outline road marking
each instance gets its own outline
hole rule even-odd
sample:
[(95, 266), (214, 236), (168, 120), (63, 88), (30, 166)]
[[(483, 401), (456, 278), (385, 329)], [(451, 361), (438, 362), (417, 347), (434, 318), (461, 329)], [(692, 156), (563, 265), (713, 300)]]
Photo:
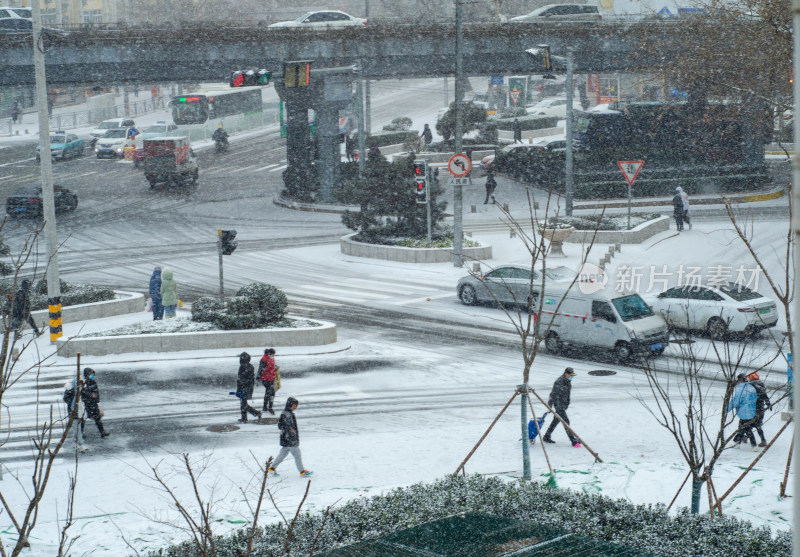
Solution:
[(262, 170), (269, 169), (276, 166), (279, 166), (279, 163), (275, 163), (259, 168), (255, 169), (254, 172), (257, 172)]
[(442, 293), (444, 294), (433, 295), (422, 298), (411, 299), (405, 300), (399, 300), (390, 303), (393, 305), (397, 305), (397, 306), (437, 299), (449, 297), (457, 298), (456, 297), (455, 293)]
[(282, 165), (272, 169), (271, 168), (270, 172), (274, 172), (282, 170), (288, 167), (286, 166), (288, 165)]

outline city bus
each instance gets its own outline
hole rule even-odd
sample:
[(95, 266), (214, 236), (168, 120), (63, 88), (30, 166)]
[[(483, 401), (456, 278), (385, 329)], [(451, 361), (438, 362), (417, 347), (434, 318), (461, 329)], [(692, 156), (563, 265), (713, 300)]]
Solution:
[(172, 120), (193, 141), (209, 139), (221, 123), (228, 133), (234, 133), (253, 128), (261, 127), (265, 124), (263, 116), (262, 87), (258, 86), (226, 89), (224, 85), (218, 85), (173, 97), (171, 101)]

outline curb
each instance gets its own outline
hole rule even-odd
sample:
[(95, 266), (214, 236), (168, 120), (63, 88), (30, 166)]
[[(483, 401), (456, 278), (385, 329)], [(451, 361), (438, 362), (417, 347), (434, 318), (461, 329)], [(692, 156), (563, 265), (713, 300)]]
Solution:
[[(747, 203), (764, 201), (781, 198), (786, 194), (785, 188), (779, 188), (774, 190), (763, 193), (748, 193), (729, 195), (721, 194), (717, 197), (692, 197), (690, 200), (692, 205), (722, 205), (727, 202), (736, 203)], [(573, 207), (577, 209), (623, 208), (628, 207), (628, 200), (611, 200), (607, 203), (595, 202), (576, 202)], [(670, 204), (669, 200), (662, 199), (658, 200), (639, 201), (633, 200), (631, 203), (631, 207), (664, 206)]]
[(73, 357), (77, 354), (99, 356), (114, 354), (179, 352), (206, 349), (231, 348), (244, 348), (256, 346), (274, 346), (279, 347), (302, 346), (319, 346), (337, 343), (337, 329), (334, 323), (316, 320), (320, 327), (283, 328), (175, 333), (132, 335), (58, 339), (57, 344), (57, 355), (64, 357)]
[(341, 214), (347, 211), (359, 212), (361, 207), (353, 206), (330, 204), (305, 203), (288, 200), (279, 195), (273, 198), (273, 204), (282, 207), (290, 209), (303, 211), (325, 213), (336, 213)]

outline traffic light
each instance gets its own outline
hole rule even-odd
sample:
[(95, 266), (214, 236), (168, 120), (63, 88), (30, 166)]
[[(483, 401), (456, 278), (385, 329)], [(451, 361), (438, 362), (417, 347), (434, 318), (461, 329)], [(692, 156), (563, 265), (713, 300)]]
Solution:
[(428, 201), (427, 197), (428, 195), (428, 186), (426, 178), (415, 178), (415, 190), (416, 202), (419, 204), (426, 204)]
[(415, 179), (421, 177), (423, 178), (427, 178), (428, 161), (423, 159), (414, 160), (413, 165), (413, 170)]
[(223, 255), (231, 255), (236, 248), (238, 244), (235, 240), (237, 233), (235, 230), (222, 230), (218, 229), (218, 234), (220, 237), (220, 247)]
[(272, 74), (267, 69), (261, 69), (259, 70), (240, 70), (232, 73), (230, 81), (230, 87), (238, 87), (268, 85)]
[(303, 61), (288, 61), (283, 63), (284, 71), (284, 85), (288, 88), (301, 87), (308, 86), (310, 82), (310, 66), (313, 61), (307, 60)]

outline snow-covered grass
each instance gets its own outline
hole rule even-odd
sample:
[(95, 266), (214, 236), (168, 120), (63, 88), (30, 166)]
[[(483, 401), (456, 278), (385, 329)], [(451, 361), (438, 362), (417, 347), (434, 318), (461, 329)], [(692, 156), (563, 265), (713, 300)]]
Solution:
[[(139, 335), (150, 334), (182, 333), (206, 331), (224, 331), (212, 323), (194, 321), (189, 317), (177, 317), (172, 319), (146, 321), (115, 328), (110, 330), (90, 332), (75, 338)], [(289, 328), (320, 327), (320, 323), (308, 320), (286, 318), (271, 324), (271, 328)]]

